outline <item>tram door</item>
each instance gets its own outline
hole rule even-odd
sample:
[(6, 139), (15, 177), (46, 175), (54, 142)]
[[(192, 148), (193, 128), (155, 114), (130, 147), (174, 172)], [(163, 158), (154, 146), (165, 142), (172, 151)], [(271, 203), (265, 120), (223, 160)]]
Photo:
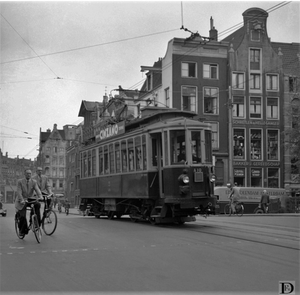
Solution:
[(161, 199), (164, 195), (163, 176), (163, 169), (162, 144), (162, 137), (161, 133), (153, 133), (152, 135), (151, 133), (152, 147), (152, 163), (153, 167), (157, 167), (157, 175), (159, 179), (159, 196)]

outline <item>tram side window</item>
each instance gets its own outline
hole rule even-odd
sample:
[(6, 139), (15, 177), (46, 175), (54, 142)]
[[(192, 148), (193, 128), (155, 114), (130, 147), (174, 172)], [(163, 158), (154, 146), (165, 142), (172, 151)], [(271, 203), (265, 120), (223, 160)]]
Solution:
[(158, 165), (157, 160), (158, 156), (157, 149), (157, 140), (156, 138), (152, 138), (152, 164), (155, 168)]
[(129, 171), (134, 171), (134, 154), (133, 139), (128, 139), (128, 155), (129, 167)]
[(211, 131), (205, 130), (205, 159), (206, 163), (212, 163), (212, 140)]
[(166, 131), (164, 131), (164, 151), (165, 151), (164, 153), (165, 165), (169, 165), (169, 157), (168, 150), (169, 152), (168, 143), (168, 132)]
[(82, 177), (87, 177), (88, 173), (87, 157), (87, 153), (85, 152), (84, 152), (82, 154), (82, 168), (81, 166), (82, 170), (81, 172)]
[(136, 166), (136, 170), (142, 170), (142, 157), (141, 142), (141, 138), (142, 137), (139, 136), (135, 137), (134, 142), (135, 140), (135, 152)]
[(106, 144), (104, 147), (104, 173), (107, 174), (109, 173), (109, 158), (108, 151), (108, 147)]
[(104, 163), (103, 150), (101, 146), (99, 149), (99, 175), (102, 175), (104, 172)]
[(120, 156), (120, 145), (118, 141), (116, 144), (115, 142), (115, 155), (116, 169), (116, 173), (119, 173), (121, 171)]
[(109, 152), (110, 168), (110, 173), (115, 173), (115, 167), (114, 152), (113, 144), (110, 144), (109, 147)]
[(127, 152), (126, 141), (122, 141), (121, 143), (121, 147), (122, 163), (122, 170), (123, 172), (127, 172), (128, 163), (127, 158)]
[(142, 146), (143, 162), (143, 170), (146, 170), (147, 168), (147, 163), (146, 148), (146, 137), (144, 134), (142, 137)]
[(92, 151), (92, 176), (96, 176), (96, 151), (94, 148)]
[(91, 151), (88, 151), (88, 176), (87, 174), (88, 177), (91, 176), (92, 164), (91, 158), (92, 154), (91, 156)]
[(192, 159), (193, 163), (201, 163), (201, 132), (197, 131), (192, 131), (192, 147), (191, 145), (192, 151)]
[(173, 130), (171, 131), (170, 132), (170, 146), (171, 164), (180, 163), (184, 163), (186, 160), (186, 150), (185, 145), (186, 147), (185, 138), (185, 131), (181, 130)]

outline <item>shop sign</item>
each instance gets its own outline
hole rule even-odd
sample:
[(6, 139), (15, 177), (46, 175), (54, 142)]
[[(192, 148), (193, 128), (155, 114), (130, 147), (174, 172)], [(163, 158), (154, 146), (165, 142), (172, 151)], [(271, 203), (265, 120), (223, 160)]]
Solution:
[(259, 169), (251, 169), (251, 173), (252, 177), (261, 177), (261, 170)]
[(237, 177), (244, 177), (245, 175), (245, 170), (243, 169), (234, 169), (234, 176)]
[(95, 129), (95, 133), (96, 141), (98, 142), (105, 139), (125, 133), (125, 123), (124, 121), (112, 125), (108, 125), (104, 127), (99, 127)]

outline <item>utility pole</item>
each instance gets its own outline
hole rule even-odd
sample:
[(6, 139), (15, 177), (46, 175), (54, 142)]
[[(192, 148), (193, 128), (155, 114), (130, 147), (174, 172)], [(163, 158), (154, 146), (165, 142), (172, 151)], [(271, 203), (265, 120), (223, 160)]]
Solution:
[(228, 129), (229, 127), (228, 134), (229, 139), (228, 137), (229, 150), (228, 148), (229, 154), (229, 162), (228, 160), (229, 168), (229, 182), (233, 184), (233, 139), (232, 120), (232, 106), (233, 108), (232, 97), (231, 86), (229, 86), (228, 91)]

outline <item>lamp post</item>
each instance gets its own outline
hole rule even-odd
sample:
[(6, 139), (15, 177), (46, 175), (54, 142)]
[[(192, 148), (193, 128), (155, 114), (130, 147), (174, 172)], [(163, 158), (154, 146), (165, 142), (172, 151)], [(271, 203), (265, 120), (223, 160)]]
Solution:
[(229, 181), (231, 183), (233, 183), (233, 139), (232, 120), (232, 110), (233, 106), (232, 99), (231, 86), (229, 86), (228, 91), (229, 98), (228, 99), (228, 126), (229, 130), (228, 131), (228, 138), (229, 150), (228, 148), (229, 154), (229, 159), (228, 163), (229, 165), (228, 169)]

